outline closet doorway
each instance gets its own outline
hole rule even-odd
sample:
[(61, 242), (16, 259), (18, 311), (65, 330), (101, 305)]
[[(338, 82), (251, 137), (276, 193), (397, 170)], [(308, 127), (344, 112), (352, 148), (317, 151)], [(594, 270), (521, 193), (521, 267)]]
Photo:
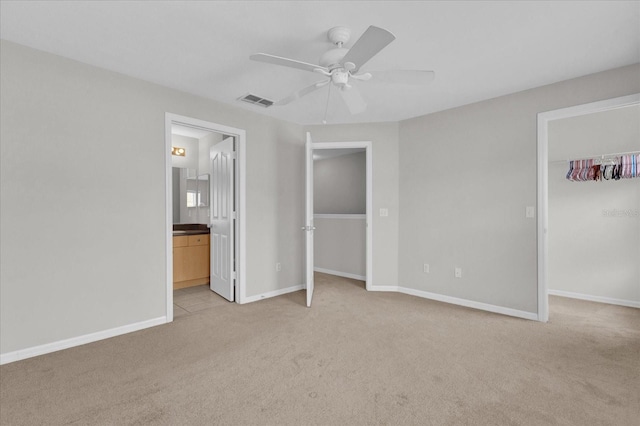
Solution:
[(594, 183), (595, 175), (567, 176), (571, 165), (587, 170), (594, 166), (618, 164), (639, 153), (637, 144), (638, 132), (637, 122), (640, 109), (640, 94), (628, 96), (576, 106), (538, 114), (538, 320), (544, 322), (549, 320), (549, 294), (640, 308), (639, 271), (637, 261), (640, 233), (638, 219), (640, 204), (639, 178), (613, 179), (607, 174)]
[(373, 284), (372, 265), (373, 226), (372, 221), (372, 145), (370, 141), (356, 142), (312, 142), (311, 135), (307, 132), (306, 161), (306, 196), (305, 221), (306, 249), (305, 272), (307, 296), (307, 306), (311, 306), (314, 284), (314, 271), (365, 281), (365, 289), (370, 290)]
[(246, 260), (245, 189), (245, 131), (214, 123), (167, 113), (165, 121), (166, 176), (166, 309), (167, 323), (174, 319), (174, 291), (197, 290), (201, 298), (214, 293), (229, 301), (243, 303), (246, 294), (245, 281)]

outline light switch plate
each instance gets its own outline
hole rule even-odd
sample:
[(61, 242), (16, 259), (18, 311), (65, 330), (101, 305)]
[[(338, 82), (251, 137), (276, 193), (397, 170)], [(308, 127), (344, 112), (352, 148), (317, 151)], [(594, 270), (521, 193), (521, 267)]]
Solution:
[(386, 208), (380, 208), (380, 217), (388, 217), (389, 215), (388, 209)]

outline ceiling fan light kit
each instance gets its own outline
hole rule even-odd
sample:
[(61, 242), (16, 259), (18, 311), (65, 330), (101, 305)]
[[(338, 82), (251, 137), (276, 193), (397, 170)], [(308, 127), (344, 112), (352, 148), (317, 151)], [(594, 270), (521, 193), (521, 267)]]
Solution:
[(365, 82), (374, 79), (398, 84), (421, 85), (429, 83), (434, 77), (433, 71), (415, 70), (398, 70), (382, 72), (369, 72), (359, 73), (359, 69), (396, 38), (392, 33), (379, 27), (370, 26), (354, 44), (349, 50), (343, 46), (350, 41), (351, 31), (348, 27), (337, 26), (330, 29), (327, 34), (329, 41), (336, 46), (320, 56), (318, 65), (303, 62), (287, 58), (261, 53), (251, 55), (250, 59), (257, 61), (309, 71), (324, 75), (328, 79), (315, 83), (298, 91), (273, 104), (280, 106), (285, 105), (331, 83), (336, 87), (349, 110), (354, 115), (364, 111), (367, 106), (356, 87), (349, 83), (351, 79)]

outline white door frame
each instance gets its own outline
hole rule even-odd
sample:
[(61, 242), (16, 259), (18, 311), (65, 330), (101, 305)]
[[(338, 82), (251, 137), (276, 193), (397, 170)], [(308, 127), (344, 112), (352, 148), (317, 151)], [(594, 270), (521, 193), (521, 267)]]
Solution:
[(547, 322), (549, 317), (548, 300), (548, 125), (551, 121), (584, 115), (640, 104), (640, 93), (626, 96), (564, 108), (537, 114), (537, 175), (538, 199), (537, 212), (538, 216), (537, 229), (538, 251), (538, 321)]
[(188, 126), (226, 135), (234, 136), (236, 140), (235, 193), (236, 216), (235, 227), (236, 243), (235, 247), (236, 271), (235, 302), (241, 304), (246, 301), (246, 134), (245, 130), (171, 113), (165, 113), (165, 188), (166, 198), (165, 202), (166, 208), (165, 218), (166, 276), (166, 322), (173, 322), (173, 249), (172, 230), (173, 226), (172, 197), (172, 157), (171, 150), (172, 146), (171, 129), (173, 124)]
[(364, 148), (366, 153), (366, 290), (371, 291), (373, 286), (373, 255), (372, 251), (373, 243), (373, 189), (373, 184), (372, 141), (356, 141), (352, 142), (312, 142), (313, 150), (328, 149), (343, 149)]

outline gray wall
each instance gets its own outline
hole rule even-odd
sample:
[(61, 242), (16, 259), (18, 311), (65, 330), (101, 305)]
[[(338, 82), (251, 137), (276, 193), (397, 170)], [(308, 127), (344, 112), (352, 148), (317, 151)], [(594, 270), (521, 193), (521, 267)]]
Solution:
[(366, 157), (365, 152), (361, 152), (314, 161), (314, 212), (322, 214), (366, 214)]
[(640, 179), (622, 179), (618, 181), (584, 182), (570, 182), (565, 177), (568, 170), (567, 159), (576, 159), (595, 155), (640, 150), (640, 107), (634, 106), (549, 122), (549, 157), (552, 162), (549, 166), (549, 230), (548, 234), (549, 256), (548, 289), (640, 303)]
[[(537, 113), (640, 92), (640, 67), (638, 64), (558, 83), (400, 122), (400, 177), (399, 280), (401, 286), (534, 313), (537, 309), (537, 262), (536, 219), (525, 219), (525, 206), (536, 206)], [(463, 268), (463, 278), (454, 278), (455, 266)], [(429, 263), (432, 271), (426, 275), (422, 269), (423, 263)]]
[[(314, 141), (373, 141), (373, 209), (389, 208), (389, 217), (374, 216), (374, 285), (404, 286), (534, 312), (536, 307), (536, 221), (524, 219), (524, 205), (536, 205), (536, 112), (640, 92), (640, 65), (630, 66), (402, 122), (359, 125), (299, 126), (3, 41), (0, 50), (0, 310), (0, 352), (5, 353), (160, 317), (165, 314), (165, 111), (244, 129), (247, 133), (247, 293), (251, 296), (303, 283), (303, 238), (304, 162), (303, 130), (312, 131)], [(453, 265), (464, 267), (464, 279), (453, 280)], [(423, 262), (431, 262), (432, 274), (422, 274)], [(282, 263), (282, 272), (275, 272), (274, 263)]]
[(367, 219), (337, 219), (317, 218), (313, 220), (316, 228), (314, 235), (314, 267), (330, 271), (356, 275), (360, 277), (366, 277), (367, 273)]
[[(300, 228), (303, 224), (304, 151), (302, 126), (287, 123), (8, 42), (2, 41), (0, 52), (0, 125), (1, 129), (0, 236), (0, 352), (5, 353), (165, 316), (165, 111), (244, 129), (247, 133), (247, 279), (249, 296), (301, 284), (304, 247)], [(275, 273), (274, 262), (282, 261), (283, 271)]]
[[(316, 125), (305, 126), (305, 131), (310, 131), (314, 142), (331, 142), (372, 141), (373, 168), (373, 248), (373, 286), (397, 286), (398, 274), (398, 224), (399, 214), (398, 181), (398, 157), (399, 153), (398, 128), (398, 123), (378, 123), (374, 124)], [(381, 217), (377, 214), (380, 208), (387, 208), (389, 212), (389, 217)]]

